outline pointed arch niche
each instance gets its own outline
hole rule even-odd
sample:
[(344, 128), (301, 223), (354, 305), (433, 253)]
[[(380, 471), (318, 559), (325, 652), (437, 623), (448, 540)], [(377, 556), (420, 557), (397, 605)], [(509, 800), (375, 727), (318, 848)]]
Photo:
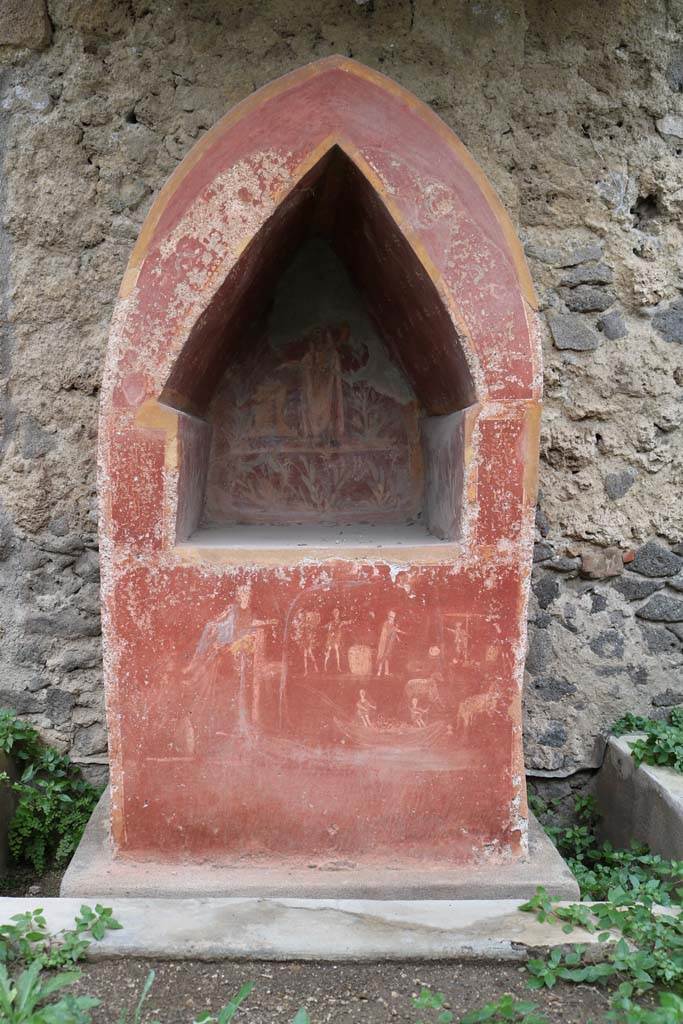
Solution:
[(456, 540), (460, 534), (464, 468), (465, 411), (476, 404), (476, 388), (454, 322), (436, 285), (369, 173), (335, 143), (298, 179), (248, 245), (189, 334), (159, 397), (164, 405), (200, 418), (208, 425), (196, 462), (179, 479), (178, 502), (203, 532), (178, 539), (230, 546), (252, 541), (278, 544), (267, 530), (248, 527), (294, 527), (277, 533), (280, 543), (368, 542)]

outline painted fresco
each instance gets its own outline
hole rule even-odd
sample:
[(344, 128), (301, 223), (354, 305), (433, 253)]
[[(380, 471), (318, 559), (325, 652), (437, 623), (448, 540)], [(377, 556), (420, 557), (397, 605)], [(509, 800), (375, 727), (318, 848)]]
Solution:
[[(495, 711), (495, 700), (488, 689), (483, 698), (471, 692), (480, 685), (482, 661), (493, 675), (500, 653), (496, 644), (481, 645), (477, 614), (444, 613), (436, 609), (415, 608), (414, 596), (399, 587), (378, 606), (375, 589), (364, 582), (308, 589), (286, 608), (264, 613), (254, 610), (252, 584), (241, 585), (223, 613), (206, 623), (184, 674), (191, 696), (189, 753), (220, 755), (237, 739), (254, 745), (267, 736), (285, 736), (339, 759), (353, 761), (356, 752), (367, 751), (395, 756), (397, 764), (412, 760), (412, 752), (441, 751), (442, 756), (421, 764), (437, 769), (453, 767), (452, 753), (463, 744), (453, 742), (477, 717)], [(495, 617), (489, 614), (485, 628), (495, 636)]]
[[(146, 679), (144, 706), (135, 700), (138, 684), (133, 681), (123, 705), (124, 753), (131, 766), (126, 782), (127, 846), (143, 849), (151, 828), (164, 837), (166, 855), (207, 850), (226, 857), (246, 848), (255, 853), (288, 852), (293, 855), (371, 857), (400, 849), (405, 857), (419, 856), (419, 845), (428, 833), (431, 852), (441, 858), (473, 859), (500, 836), (499, 801), (512, 784), (508, 772), (511, 756), (509, 676), (515, 660), (510, 615), (518, 600), (520, 581), (514, 572), (433, 573), (428, 580), (411, 570), (392, 581), (384, 572), (347, 572), (338, 564), (333, 574), (312, 568), (298, 579), (276, 572), (240, 572), (236, 585), (217, 578), (208, 601), (204, 583), (189, 566), (154, 575), (162, 597), (155, 611), (159, 643), (130, 649), (140, 679)], [(129, 577), (125, 602), (115, 608), (116, 625), (124, 632), (145, 619), (150, 577), (140, 566)], [(487, 592), (487, 608), (472, 607), (472, 598)], [(183, 616), (178, 619), (178, 595), (183, 594)]]
[(423, 475), (417, 401), (405, 379), (391, 360), (365, 313), (343, 267), (327, 245), (316, 241), (305, 247), (281, 282), (265, 335), (244, 346), (241, 358), (229, 368), (213, 401), (209, 416), (213, 431), (204, 514), (204, 525), (237, 523), (268, 524), (310, 523), (329, 524), (413, 522), (419, 517), (423, 501)]

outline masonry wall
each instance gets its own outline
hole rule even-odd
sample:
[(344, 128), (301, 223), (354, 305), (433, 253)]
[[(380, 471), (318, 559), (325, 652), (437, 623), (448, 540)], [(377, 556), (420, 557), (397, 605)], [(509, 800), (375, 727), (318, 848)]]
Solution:
[(682, 0), (433, 1), (421, 0), (184, 0), (49, 0), (49, 21), (39, 0), (5, 0), (0, 26), (0, 142), (3, 164), (0, 198), (0, 502), (0, 705), (12, 706), (96, 775), (107, 763), (100, 661), (95, 454), (99, 382), (112, 306), (127, 259), (153, 196), (198, 137), (230, 107), (260, 85), (308, 61), (339, 51), (384, 72), (431, 105), (471, 149), (519, 227), (544, 312), (545, 406), (526, 698), (526, 753), (530, 774), (572, 780), (600, 764), (608, 724), (626, 711), (660, 714), (683, 700), (683, 98)]

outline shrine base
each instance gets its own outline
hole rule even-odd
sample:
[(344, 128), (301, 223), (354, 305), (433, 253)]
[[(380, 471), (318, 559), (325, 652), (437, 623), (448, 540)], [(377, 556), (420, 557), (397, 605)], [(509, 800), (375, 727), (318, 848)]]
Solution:
[(528, 857), (507, 864), (465, 865), (434, 869), (420, 867), (391, 869), (383, 865), (333, 868), (310, 867), (300, 861), (289, 863), (285, 861), (215, 865), (208, 862), (169, 862), (113, 857), (109, 833), (109, 795), (105, 792), (90, 820), (80, 844), (64, 876), (60, 896), (79, 897), (136, 896), (145, 897), (239, 897), (390, 900), (527, 899), (533, 895), (538, 885), (543, 885), (551, 896), (568, 900), (579, 899), (579, 887), (568, 867), (535, 818), (530, 816)]

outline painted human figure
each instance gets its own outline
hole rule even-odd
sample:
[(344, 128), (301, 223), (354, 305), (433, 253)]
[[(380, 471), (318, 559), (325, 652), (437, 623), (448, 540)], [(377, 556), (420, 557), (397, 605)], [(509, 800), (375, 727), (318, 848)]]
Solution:
[(467, 648), (468, 644), (467, 627), (465, 622), (460, 621), (455, 624), (455, 627), (447, 627), (448, 632), (452, 634), (453, 638), (453, 650), (456, 657), (452, 660), (455, 664), (467, 662)]
[(304, 675), (308, 674), (310, 662), (316, 674), (319, 670), (314, 650), (317, 639), (317, 628), (320, 622), (320, 614), (315, 611), (299, 611), (296, 616), (293, 623), (293, 634), (295, 639), (301, 647), (303, 655), (304, 669)]
[(428, 708), (419, 708), (418, 697), (412, 697), (410, 708), (409, 710), (411, 721), (414, 725), (420, 728), (424, 728), (426, 725), (426, 716), (428, 713)]
[(314, 330), (309, 339), (308, 350), (301, 360), (302, 386), (302, 425), (304, 435), (312, 439), (326, 440), (337, 445), (342, 438), (344, 430), (344, 417), (341, 364), (333, 328), (325, 327)]
[(220, 704), (220, 698), (216, 691), (218, 686), (223, 684), (222, 672), (224, 654), (229, 654), (237, 665), (239, 677), (238, 704), (238, 730), (245, 736), (249, 731), (249, 723), (257, 723), (259, 714), (261, 672), (265, 642), (264, 630), (266, 626), (274, 625), (276, 621), (255, 618), (251, 606), (251, 587), (246, 585), (238, 588), (235, 603), (231, 604), (224, 615), (207, 623), (204, 629), (186, 674), (192, 678), (197, 688), (197, 704), (208, 714)]
[(405, 631), (398, 628), (396, 621), (396, 613), (390, 610), (380, 632), (377, 655), (377, 675), (388, 675), (390, 671), (389, 659), (396, 644), (400, 636), (405, 635)]
[(365, 728), (372, 728), (372, 723), (370, 719), (370, 712), (376, 710), (376, 705), (372, 704), (367, 697), (365, 689), (361, 689), (359, 692), (359, 699), (356, 704), (356, 708), (357, 714)]
[(341, 619), (341, 613), (339, 608), (335, 607), (332, 614), (332, 618), (326, 627), (326, 635), (324, 657), (324, 671), (327, 671), (328, 663), (333, 651), (336, 659), (337, 671), (341, 671), (341, 658), (340, 653), (343, 631), (350, 623)]

